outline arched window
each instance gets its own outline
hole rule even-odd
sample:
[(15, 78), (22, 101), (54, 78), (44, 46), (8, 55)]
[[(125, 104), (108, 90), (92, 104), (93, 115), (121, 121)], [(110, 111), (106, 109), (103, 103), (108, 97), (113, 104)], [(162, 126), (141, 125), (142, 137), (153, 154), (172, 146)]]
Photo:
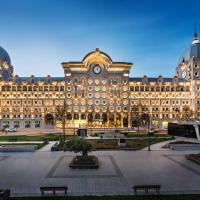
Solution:
[(102, 115), (102, 119), (104, 123), (108, 121), (108, 118), (106, 113), (103, 113)]
[(95, 119), (98, 120), (100, 119), (100, 114), (96, 113), (98, 114), (95, 114)]
[(79, 115), (78, 114), (74, 114), (74, 120), (78, 120), (79, 119)]
[(71, 120), (72, 119), (72, 115), (71, 114), (67, 114), (66, 117), (67, 120)]
[(91, 122), (93, 121), (93, 116), (91, 112), (89, 115), (88, 113), (88, 121)]
[(86, 115), (85, 114), (81, 114), (81, 118), (82, 120), (86, 119)]

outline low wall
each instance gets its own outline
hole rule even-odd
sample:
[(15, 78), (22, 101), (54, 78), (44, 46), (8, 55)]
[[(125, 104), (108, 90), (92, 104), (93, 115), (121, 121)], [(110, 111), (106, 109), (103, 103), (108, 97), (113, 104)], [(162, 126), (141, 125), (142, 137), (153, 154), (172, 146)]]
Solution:
[(200, 150), (200, 144), (171, 144), (170, 147), (170, 149), (179, 151), (190, 150)]
[(0, 152), (34, 152), (35, 150), (35, 146), (33, 145), (6, 145), (8, 146), (4, 145), (2, 146), (0, 146)]

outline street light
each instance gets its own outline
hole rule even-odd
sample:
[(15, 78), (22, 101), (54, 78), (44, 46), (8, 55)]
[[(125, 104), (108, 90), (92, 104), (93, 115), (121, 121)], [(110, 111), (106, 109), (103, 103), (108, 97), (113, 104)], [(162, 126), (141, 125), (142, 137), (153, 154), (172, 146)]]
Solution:
[(66, 99), (64, 99), (64, 116), (62, 117), (64, 117), (63, 121), (64, 119), (63, 124), (63, 130), (64, 138), (63, 136), (64, 140), (65, 143), (65, 133), (66, 119)]
[(148, 113), (148, 151), (151, 151), (150, 146), (150, 133), (149, 129), (150, 127), (150, 115)]

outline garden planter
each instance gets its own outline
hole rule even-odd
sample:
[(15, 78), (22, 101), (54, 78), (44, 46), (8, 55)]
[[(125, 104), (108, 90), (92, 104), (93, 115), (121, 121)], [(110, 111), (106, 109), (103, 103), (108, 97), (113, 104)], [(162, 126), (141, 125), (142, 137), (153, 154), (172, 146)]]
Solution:
[(99, 167), (98, 158), (95, 156), (88, 156), (84, 158), (85, 157), (80, 156), (76, 156), (71, 162), (69, 166), (71, 167), (69, 168), (76, 169), (98, 169)]

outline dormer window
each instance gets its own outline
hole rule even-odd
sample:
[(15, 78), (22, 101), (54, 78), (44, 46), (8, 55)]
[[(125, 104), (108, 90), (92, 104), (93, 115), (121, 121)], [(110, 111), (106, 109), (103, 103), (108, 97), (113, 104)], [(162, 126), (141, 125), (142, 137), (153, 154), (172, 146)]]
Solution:
[(70, 79), (68, 79), (66, 80), (67, 84), (70, 84)]
[(172, 83), (177, 84), (178, 83), (178, 79), (179, 78), (175, 77), (172, 79)]
[(146, 75), (144, 75), (142, 79), (142, 83), (147, 83), (148, 81), (148, 79)]
[(161, 83), (159, 84), (163, 83), (163, 78), (160, 74), (160, 76), (158, 76), (157, 81), (157, 83)]
[(124, 84), (127, 84), (127, 80), (125, 78), (123, 81)]
[(164, 79), (160, 78), (156, 81), (161, 84), (163, 81), (163, 80)]
[(142, 81), (142, 83), (147, 83), (148, 81), (148, 79), (147, 78), (143, 78)]

